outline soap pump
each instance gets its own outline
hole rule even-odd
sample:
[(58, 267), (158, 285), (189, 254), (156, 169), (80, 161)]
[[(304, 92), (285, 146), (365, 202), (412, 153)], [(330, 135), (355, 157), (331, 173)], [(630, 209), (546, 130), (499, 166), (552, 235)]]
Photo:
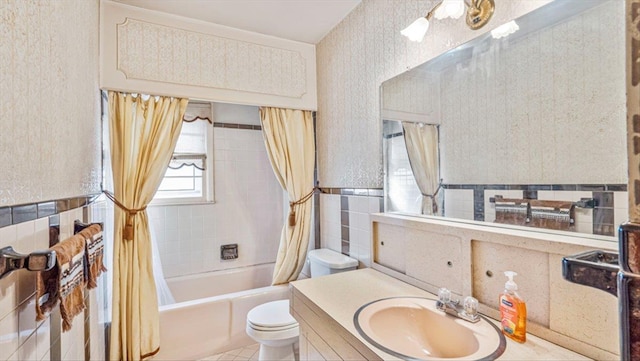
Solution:
[(518, 342), (523, 343), (526, 341), (526, 304), (516, 291), (519, 288), (513, 279), (518, 273), (511, 271), (507, 271), (503, 273), (508, 279), (505, 285), (505, 289), (500, 295), (499, 300), (499, 304), (501, 324), (502, 331), (504, 335)]

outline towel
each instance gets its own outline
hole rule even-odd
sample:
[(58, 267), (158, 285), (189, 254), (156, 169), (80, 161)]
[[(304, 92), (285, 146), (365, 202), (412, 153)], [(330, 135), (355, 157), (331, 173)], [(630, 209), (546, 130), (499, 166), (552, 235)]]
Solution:
[(97, 279), (103, 271), (107, 271), (103, 264), (103, 259), (104, 247), (102, 229), (101, 224), (93, 224), (78, 233), (83, 236), (85, 240), (85, 277), (87, 289), (92, 289), (97, 287)]
[(68, 331), (71, 327), (73, 318), (85, 309), (84, 298), (84, 290), (85, 284), (84, 275), (85, 237), (79, 234), (71, 237), (51, 247), (56, 253), (56, 264), (50, 271), (38, 272), (36, 283), (36, 317), (38, 321), (43, 320), (60, 300), (60, 307), (63, 331)]

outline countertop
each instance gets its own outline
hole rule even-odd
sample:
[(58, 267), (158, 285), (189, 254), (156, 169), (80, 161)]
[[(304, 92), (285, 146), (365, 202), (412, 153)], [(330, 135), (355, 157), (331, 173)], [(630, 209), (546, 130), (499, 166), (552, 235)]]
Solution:
[[(353, 323), (353, 316), (359, 307), (367, 303), (383, 298), (403, 296), (409, 296), (437, 298), (435, 295), (369, 268), (292, 282), (289, 285), (306, 297), (367, 346), (384, 360), (397, 360), (397, 358), (378, 349), (370, 344), (360, 336)], [(533, 335), (527, 333), (527, 340), (523, 345), (507, 338), (507, 349), (499, 359), (506, 360), (589, 360), (589, 358), (549, 342)]]

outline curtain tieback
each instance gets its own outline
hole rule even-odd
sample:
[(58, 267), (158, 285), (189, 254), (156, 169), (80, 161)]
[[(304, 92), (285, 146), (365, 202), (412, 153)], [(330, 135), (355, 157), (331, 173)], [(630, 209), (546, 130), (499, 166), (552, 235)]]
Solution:
[(290, 227), (294, 227), (296, 225), (296, 221), (295, 206), (302, 204), (308, 201), (312, 197), (314, 193), (317, 188), (315, 186), (310, 192), (301, 198), (297, 201), (293, 202), (289, 202), (290, 207), (290, 211), (288, 221)]
[(142, 207), (137, 209), (132, 209), (125, 206), (119, 201), (117, 200), (112, 192), (105, 190), (103, 192), (109, 200), (110, 200), (119, 208), (127, 214), (126, 223), (123, 232), (123, 238), (126, 240), (134, 240), (134, 221), (136, 214), (145, 210), (146, 210), (147, 206)]
[(434, 201), (436, 196), (441, 188), (442, 188), (442, 185), (440, 183), (437, 188), (433, 194), (426, 194), (422, 193), (422, 196), (430, 198), (432, 201), (432, 214), (437, 214), (438, 210), (438, 206), (437, 202)]
[(422, 193), (421, 192), (422, 196), (427, 197), (433, 199), (434, 199), (437, 194), (442, 187), (442, 186), (440, 183), (437, 188), (433, 194), (428, 194)]

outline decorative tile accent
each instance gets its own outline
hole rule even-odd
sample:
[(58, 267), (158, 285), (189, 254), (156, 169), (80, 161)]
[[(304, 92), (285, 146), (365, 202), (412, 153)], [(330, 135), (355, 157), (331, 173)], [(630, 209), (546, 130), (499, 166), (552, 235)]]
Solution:
[(12, 212), (11, 207), (3, 207), (5, 208), (0, 208), (0, 227), (2, 227), (7, 226), (12, 224)]
[(37, 204), (31, 204), (29, 205), (24, 205), (16, 206), (12, 207), (12, 220), (14, 224), (25, 222), (37, 219)]
[(76, 197), (37, 203), (26, 204), (0, 208), (0, 228), (25, 222), (49, 216), (54, 217), (59, 213), (78, 208), (88, 205), (97, 200), (101, 193), (97, 193), (86, 196)]
[(52, 215), (56, 213), (56, 202), (51, 201), (53, 202), (47, 202), (39, 203), (37, 206), (37, 218), (40, 218)]

